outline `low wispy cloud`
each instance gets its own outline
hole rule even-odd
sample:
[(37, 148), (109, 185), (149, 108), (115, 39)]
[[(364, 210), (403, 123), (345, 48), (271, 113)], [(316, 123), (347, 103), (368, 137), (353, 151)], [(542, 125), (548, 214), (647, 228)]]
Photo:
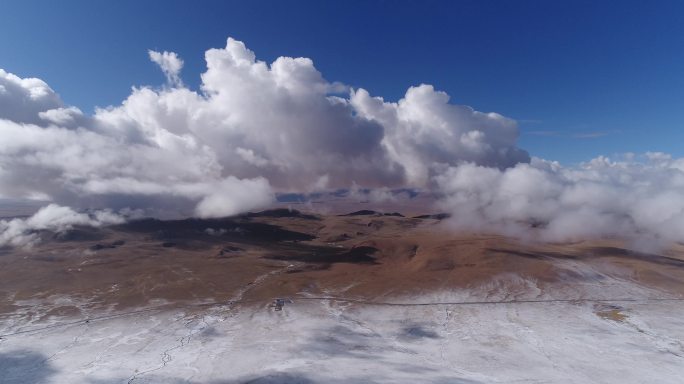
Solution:
[(29, 247), (39, 240), (41, 231), (48, 231), (59, 234), (69, 230), (76, 226), (100, 227), (106, 225), (119, 224), (124, 222), (125, 218), (108, 210), (100, 210), (88, 213), (79, 213), (68, 207), (59, 206), (55, 204), (49, 204), (41, 209), (29, 218), (17, 218), (9, 220), (0, 220), (0, 247), (10, 246), (17, 247)]
[(160, 52), (149, 49), (148, 53), (150, 60), (158, 65), (166, 77), (169, 86), (178, 87), (182, 86), (182, 82), (180, 76), (180, 72), (184, 64), (183, 60), (174, 52)]
[(530, 131), (523, 131), (523, 134), (535, 136), (554, 137), (565, 139), (594, 139), (622, 133), (618, 130), (602, 131), (578, 132), (571, 132), (552, 130), (532, 130)]
[(522, 125), (529, 125), (542, 124), (543, 122), (543, 120), (537, 119), (518, 119), (520, 118), (516, 119), (517, 122)]
[(574, 168), (565, 168), (557, 163), (535, 158), (530, 164), (522, 164), (503, 170), (466, 164), (450, 168), (436, 179), (445, 197), (439, 204), (452, 214), (451, 224), (458, 228), (501, 233), (550, 241), (563, 241), (611, 237), (632, 239), (642, 246), (663, 245), (684, 240), (684, 159), (674, 159), (662, 153), (649, 153), (643, 157), (627, 156), (617, 162), (602, 156)]

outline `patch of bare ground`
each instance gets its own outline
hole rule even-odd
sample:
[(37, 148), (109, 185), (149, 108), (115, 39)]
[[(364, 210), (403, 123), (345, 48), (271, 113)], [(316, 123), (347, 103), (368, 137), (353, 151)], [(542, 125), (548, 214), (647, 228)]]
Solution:
[(628, 317), (624, 312), (623, 314), (623, 310), (620, 306), (602, 304), (595, 307), (595, 311), (596, 315), (606, 320), (609, 320), (617, 322), (624, 322)]
[[(44, 234), (42, 242), (31, 249), (9, 249), (0, 254), (0, 296), (11, 300), (0, 305), (0, 312), (14, 311), (31, 299), (48, 300), (66, 296), (77, 298), (95, 307), (133, 308), (158, 300), (180, 306), (190, 302), (226, 302), (240, 293), (244, 302), (269, 302), (274, 297), (333, 294), (369, 300), (430, 292), (468, 292), (474, 298), (516, 298), (566, 295), (568, 299), (587, 298), (586, 287), (610, 287), (626, 282), (654, 290), (670, 297), (684, 297), (684, 247), (676, 246), (659, 253), (646, 253), (630, 250), (627, 244), (615, 239), (561, 244), (525, 243), (503, 236), (456, 232), (444, 226), (442, 217), (385, 214), (373, 211), (341, 216), (305, 213), (289, 210), (277, 210), (224, 219), (203, 220), (195, 219), (165, 221), (148, 219), (101, 229), (77, 229), (63, 235)], [(604, 315), (617, 320), (622, 315), (609, 309)], [(67, 315), (73, 310), (64, 308), (58, 312)], [(243, 288), (256, 281), (248, 291)]]

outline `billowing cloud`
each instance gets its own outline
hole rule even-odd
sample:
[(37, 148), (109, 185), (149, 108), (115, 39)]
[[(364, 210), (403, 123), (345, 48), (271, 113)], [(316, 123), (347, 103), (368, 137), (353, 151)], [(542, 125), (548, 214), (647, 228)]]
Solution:
[(77, 126), (80, 124), (85, 123), (86, 118), (80, 109), (73, 107), (61, 107), (38, 112), (38, 116), (43, 122), (65, 127), (72, 126)]
[(453, 213), (451, 224), (463, 229), (492, 231), (550, 241), (562, 241), (609, 237), (630, 238), (638, 241), (643, 245), (665, 244), (684, 240), (684, 159), (672, 159), (663, 153), (648, 153), (643, 158), (627, 157), (616, 162), (602, 156), (575, 168), (563, 168), (557, 163), (536, 159), (530, 164), (522, 163), (504, 170), (479, 166), (470, 163), (450, 168), (437, 177), (438, 184), (445, 197), (441, 202), (442, 207)]
[(0, 70), (0, 197), (39, 197), (76, 208), (142, 208), (152, 215), (176, 214), (216, 217), (257, 209), (272, 203), (275, 192), (308, 192), (341, 188), (364, 191), (377, 200), (385, 199), (393, 188), (431, 189), (444, 197), (439, 204), (453, 214), (452, 225), (479, 230), (490, 230), (551, 240), (569, 240), (592, 236), (626, 236), (657, 241), (684, 241), (684, 162), (653, 152), (639, 161), (627, 158), (616, 163), (602, 157), (576, 168), (563, 168), (559, 164), (529, 157), (528, 153), (517, 146), (517, 122), (496, 113), (483, 113), (466, 106), (451, 104), (448, 95), (424, 84), (411, 87), (397, 103), (325, 79), (309, 58), (280, 57), (269, 64), (259, 60), (242, 42), (229, 38), (225, 47), (206, 51), (207, 68), (198, 91), (185, 87), (179, 76), (184, 63), (175, 53), (149, 51), (150, 59), (160, 66), (168, 81), (162, 88), (137, 87), (120, 105), (97, 109), (93, 115), (85, 115), (77, 107), (65, 105), (45, 81), (20, 77)]
[(375, 188), (426, 187), (439, 170), (466, 161), (503, 168), (529, 159), (525, 152), (515, 147), (517, 132), (515, 122), (496, 114), (485, 114), (448, 103), (448, 96), (426, 85), (410, 88), (399, 103), (387, 103), (362, 89), (352, 90), (341, 84), (325, 80), (309, 58), (278, 57), (271, 65), (259, 60), (243, 43), (229, 38), (225, 48), (207, 50), (200, 92), (184, 87), (179, 77), (183, 62), (175, 53), (149, 51), (150, 59), (158, 64), (167, 77), (167, 85), (158, 89), (148, 87), (136, 88), (121, 105), (97, 110), (93, 116), (85, 116), (78, 108), (65, 105), (45, 83), (37, 79), (23, 79), (3, 71), (3, 101), (0, 112), (0, 197), (43, 196), (55, 202), (76, 207), (144, 208), (153, 214), (171, 210), (203, 216), (220, 216), (264, 206), (272, 200), (275, 191), (308, 191), (356, 186)]
[(404, 98), (397, 103), (389, 103), (378, 97), (372, 98), (367, 91), (361, 89), (352, 93), (350, 101), (359, 115), (380, 123), (383, 127), (387, 127), (383, 141), (383, 145), (392, 161), (400, 165), (406, 171), (407, 183), (420, 186), (427, 182), (435, 166), (444, 165), (452, 165), (464, 161), (486, 166), (505, 168), (521, 162), (529, 162), (530, 158), (526, 151), (516, 147), (518, 132), (516, 122), (495, 113), (481, 113), (467, 106), (449, 104), (449, 97), (446, 93), (436, 91), (429, 84), (409, 88)]
[(35, 78), (21, 78), (0, 68), (0, 119), (5, 119), (20, 123), (45, 124), (39, 114), (53, 109), (57, 109), (64, 106), (58, 95), (42, 80)]

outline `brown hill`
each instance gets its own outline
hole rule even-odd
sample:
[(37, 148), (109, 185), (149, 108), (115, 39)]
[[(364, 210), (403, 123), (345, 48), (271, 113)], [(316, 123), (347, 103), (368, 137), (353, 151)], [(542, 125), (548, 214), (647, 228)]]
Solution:
[[(640, 287), (670, 297), (680, 297), (684, 292), (684, 247), (678, 246), (658, 254), (646, 254), (630, 250), (619, 240), (588, 241), (570, 244), (547, 244), (525, 243), (503, 236), (453, 232), (438, 217), (411, 218), (393, 215), (317, 216), (280, 210), (228, 219), (201, 220), (195, 219), (169, 221), (143, 220), (97, 230), (81, 228), (56, 237), (45, 234), (44, 241), (31, 249), (5, 249), (0, 256), (0, 312), (8, 312), (27, 305), (29, 299), (53, 300), (65, 296), (85, 301), (91, 306), (135, 307), (160, 299), (177, 306), (189, 302), (236, 301), (266, 303), (276, 297), (334, 296), (366, 300), (397, 300), (418, 293), (455, 294), (475, 300), (494, 299), (556, 298), (562, 299), (611, 298), (632, 293), (624, 287)], [(67, 303), (56, 310), (66, 313), (78, 312), (78, 308)]]

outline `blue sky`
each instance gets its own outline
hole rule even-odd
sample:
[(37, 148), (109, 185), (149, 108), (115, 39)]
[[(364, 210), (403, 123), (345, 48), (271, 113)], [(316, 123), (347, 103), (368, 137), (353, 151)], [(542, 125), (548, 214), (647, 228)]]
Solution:
[(470, 105), (481, 111), (494, 111), (519, 120), (521, 131), (520, 145), (534, 155), (570, 164), (603, 155), (627, 152), (662, 151), (684, 157), (684, 44), (684, 1), (637, 2), (581, 1), (347, 1), (241, 2), (119, 1), (115, 2), (59, 1), (4, 1), (0, 18), (0, 68), (24, 77), (38, 77), (48, 82), (67, 102), (90, 112), (94, 106), (118, 105), (129, 93), (132, 85), (160, 85), (165, 80), (157, 67), (148, 60), (147, 49), (176, 51), (186, 62), (182, 74), (185, 83), (196, 89), (205, 66), (203, 52), (210, 47), (223, 47), (228, 36), (244, 41), (262, 60), (271, 61), (280, 55), (311, 57), (326, 79), (368, 89), (374, 95), (397, 101), (409, 86), (427, 82), (448, 93), (454, 103)]

